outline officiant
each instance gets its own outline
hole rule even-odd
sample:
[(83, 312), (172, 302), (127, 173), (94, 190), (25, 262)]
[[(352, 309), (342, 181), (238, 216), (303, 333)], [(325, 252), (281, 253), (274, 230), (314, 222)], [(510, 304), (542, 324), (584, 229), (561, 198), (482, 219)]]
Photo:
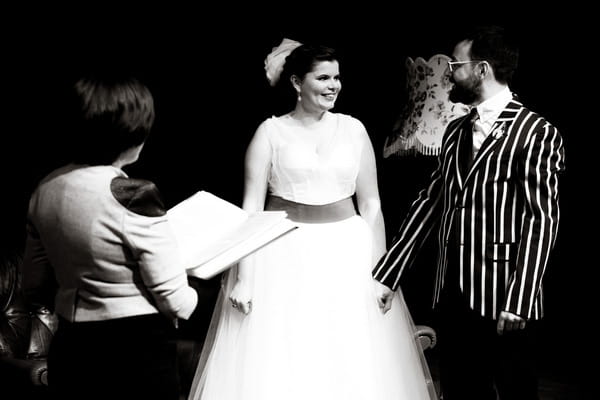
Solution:
[(30, 303), (47, 306), (59, 316), (59, 326), (51, 345), (48, 358), (48, 387), (56, 398), (75, 399), (85, 393), (88, 399), (113, 399), (146, 398), (179, 399), (175, 348), (168, 342), (177, 319), (188, 319), (196, 307), (199, 296), (189, 284), (159, 191), (151, 181), (130, 178), (122, 169), (137, 160), (154, 123), (155, 115), (153, 96), (147, 86), (134, 78), (114, 76), (79, 79), (74, 86), (71, 101), (76, 140), (72, 162), (55, 170), (40, 181), (29, 202), (26, 246), (23, 265), (23, 287)]

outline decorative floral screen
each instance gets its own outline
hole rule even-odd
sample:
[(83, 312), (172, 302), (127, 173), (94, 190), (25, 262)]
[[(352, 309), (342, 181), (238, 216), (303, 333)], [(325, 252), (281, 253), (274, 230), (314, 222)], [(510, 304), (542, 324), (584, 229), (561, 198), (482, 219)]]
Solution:
[(420, 57), (413, 61), (409, 56), (405, 62), (407, 75), (406, 79), (407, 101), (396, 122), (390, 135), (386, 138), (383, 151), (384, 157), (397, 156), (419, 153), (427, 155), (438, 155), (441, 145), (443, 133), (449, 121), (467, 113), (468, 107), (459, 103), (453, 103), (448, 100), (449, 91), (452, 87), (446, 69), (450, 57), (440, 54), (433, 56), (427, 61)]

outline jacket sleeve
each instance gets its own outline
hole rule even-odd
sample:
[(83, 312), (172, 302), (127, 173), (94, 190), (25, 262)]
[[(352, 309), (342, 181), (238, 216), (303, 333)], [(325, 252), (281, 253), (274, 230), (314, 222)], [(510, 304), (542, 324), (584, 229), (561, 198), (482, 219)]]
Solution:
[(558, 174), (564, 170), (564, 152), (562, 139), (556, 128), (545, 122), (539, 130), (534, 133), (525, 147), (520, 161), (521, 181), (524, 198), (524, 209), (522, 229), (518, 246), (515, 273), (510, 277), (504, 309), (528, 319), (532, 316), (534, 301), (541, 287), (542, 278), (546, 268), (551, 250), (555, 242), (559, 220)]
[(22, 266), (22, 283), (23, 293), (29, 306), (34, 308), (45, 307), (53, 311), (54, 307), (55, 295), (58, 287), (51, 264), (48, 259), (46, 251), (42, 243), (37, 230), (30, 218), (28, 217), (26, 225), (27, 229), (27, 234)]
[(127, 208), (128, 212), (124, 215), (123, 230), (126, 239), (132, 250), (134, 257), (138, 262), (143, 282), (152, 295), (159, 310), (168, 316), (187, 319), (195, 309), (197, 301), (197, 292), (189, 286), (186, 272), (183, 265), (174, 235), (169, 224), (168, 217), (159, 193), (155, 185), (151, 182), (124, 178), (116, 178), (110, 186), (116, 199)]
[(431, 181), (427, 189), (421, 191), (417, 199), (412, 205), (390, 247), (377, 263), (373, 271), (373, 277), (393, 290), (397, 289), (401, 275), (405, 268), (413, 263), (420, 248), (439, 219), (443, 181), (441, 161), (432, 176)]

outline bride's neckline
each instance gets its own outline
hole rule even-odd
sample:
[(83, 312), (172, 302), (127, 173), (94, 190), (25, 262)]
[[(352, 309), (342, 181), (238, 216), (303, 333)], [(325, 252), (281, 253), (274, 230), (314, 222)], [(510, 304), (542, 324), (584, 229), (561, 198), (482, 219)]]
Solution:
[(320, 121), (313, 120), (313, 124), (309, 125), (303, 124), (301, 120), (294, 118), (291, 113), (282, 116), (278, 119), (288, 127), (292, 129), (291, 132), (297, 139), (301, 143), (319, 156), (326, 154), (331, 142), (336, 135), (338, 127), (338, 115), (327, 112)]
[(316, 119), (309, 115), (299, 118), (295, 116), (294, 111), (289, 113), (282, 116), (281, 119), (289, 125), (295, 127), (304, 129), (308, 131), (319, 131), (324, 129), (328, 129), (332, 126), (330, 124), (336, 122), (336, 115), (328, 111), (324, 113), (320, 119)]

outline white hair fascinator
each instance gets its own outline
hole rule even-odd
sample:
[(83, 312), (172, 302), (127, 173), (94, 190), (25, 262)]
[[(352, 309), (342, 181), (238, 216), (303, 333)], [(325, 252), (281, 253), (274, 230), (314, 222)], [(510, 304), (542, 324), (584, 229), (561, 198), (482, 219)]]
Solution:
[(302, 45), (302, 43), (290, 39), (284, 38), (280, 44), (276, 47), (273, 47), (272, 52), (268, 54), (264, 62), (267, 79), (268, 79), (271, 86), (275, 86), (280, 78), (286, 58), (293, 50)]

